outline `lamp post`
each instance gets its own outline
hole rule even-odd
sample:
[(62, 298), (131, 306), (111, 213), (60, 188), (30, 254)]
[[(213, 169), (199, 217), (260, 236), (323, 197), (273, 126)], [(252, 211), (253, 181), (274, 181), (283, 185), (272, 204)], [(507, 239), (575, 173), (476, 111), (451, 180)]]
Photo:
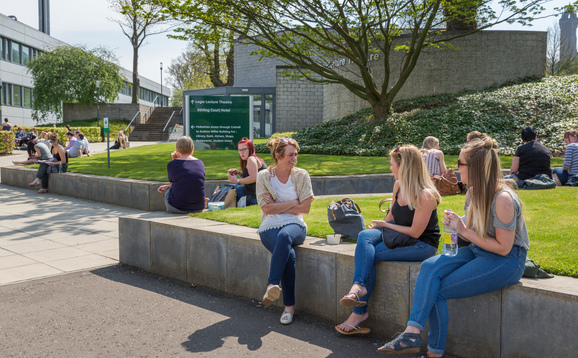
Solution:
[(160, 82), (161, 86), (161, 90), (160, 92), (161, 96), (160, 100), (161, 108), (163, 105), (163, 101), (164, 103), (163, 96), (163, 85), (162, 78), (163, 64), (164, 63), (160, 62), (160, 76), (161, 80)]
[[(100, 124), (99, 119), (100, 121), (99, 110), (99, 94), (100, 84), (99, 80), (96, 80), (97, 96), (97, 125), (100, 129)], [(101, 139), (102, 137), (102, 131), (101, 133)]]

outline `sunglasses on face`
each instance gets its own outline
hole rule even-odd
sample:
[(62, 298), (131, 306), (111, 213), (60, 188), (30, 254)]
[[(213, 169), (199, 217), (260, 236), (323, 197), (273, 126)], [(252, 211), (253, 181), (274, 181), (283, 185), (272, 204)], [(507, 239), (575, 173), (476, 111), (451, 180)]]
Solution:
[(460, 166), (467, 166), (467, 164), (463, 162), (462, 162), (458, 159), (456, 166), (457, 169), (458, 167), (458, 170)]

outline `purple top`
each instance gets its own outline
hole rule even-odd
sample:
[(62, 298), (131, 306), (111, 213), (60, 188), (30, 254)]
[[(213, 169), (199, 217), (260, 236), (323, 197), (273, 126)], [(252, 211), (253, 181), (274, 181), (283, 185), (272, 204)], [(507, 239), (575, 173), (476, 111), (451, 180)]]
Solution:
[(195, 212), (202, 211), (205, 206), (205, 188), (204, 184), (205, 178), (205, 172), (204, 163), (200, 160), (179, 160), (175, 159), (167, 164), (168, 179), (173, 184), (168, 195), (168, 201), (171, 206), (182, 211)]

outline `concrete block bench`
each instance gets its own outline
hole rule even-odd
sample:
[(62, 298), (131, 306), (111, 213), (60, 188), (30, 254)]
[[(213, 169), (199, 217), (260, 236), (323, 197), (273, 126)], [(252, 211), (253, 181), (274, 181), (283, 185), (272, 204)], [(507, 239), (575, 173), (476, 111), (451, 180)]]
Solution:
[[(119, 246), (121, 262), (147, 271), (259, 301), (265, 291), (271, 254), (262, 245), (255, 229), (165, 213), (144, 213), (119, 218)], [(578, 279), (557, 277), (548, 280), (523, 279), (521, 283), (505, 289), (477, 297), (449, 301), (450, 319), (447, 352), (462, 357), (575, 357), (578, 343), (573, 337), (575, 324), (578, 320)], [(352, 309), (343, 307), (337, 302), (350, 288), (354, 270), (354, 244), (346, 243), (336, 246), (321, 246), (309, 244), (321, 239), (308, 237), (303, 245), (296, 247), (296, 310), (326, 319), (336, 324), (345, 321)], [(385, 339), (405, 328), (411, 307), (414, 287), (420, 263), (382, 262), (376, 266), (376, 286), (370, 301), (370, 318), (363, 324)], [(424, 331), (424, 343), (428, 337)]]

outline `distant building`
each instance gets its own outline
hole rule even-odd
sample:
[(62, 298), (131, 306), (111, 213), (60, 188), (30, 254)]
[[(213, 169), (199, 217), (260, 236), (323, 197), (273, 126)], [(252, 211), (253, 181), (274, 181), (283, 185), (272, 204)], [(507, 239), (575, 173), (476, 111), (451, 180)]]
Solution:
[(565, 12), (562, 16), (559, 21), (560, 31), (560, 59), (571, 59), (575, 58), (578, 54), (577, 49), (577, 36), (578, 18), (576, 14), (572, 13)]
[[(35, 29), (25, 24), (18, 22), (16, 18), (0, 14), (0, 118), (9, 118), (12, 124), (28, 126), (37, 124), (32, 118), (33, 89), (34, 85), (32, 77), (27, 70), (26, 64), (45, 50), (53, 47), (67, 44), (52, 37), (46, 33)], [(163, 86), (161, 92), (161, 84), (140, 76), (140, 104), (152, 106), (157, 105), (167, 106), (171, 92), (170, 88)], [(119, 95), (114, 103), (130, 103), (132, 99), (132, 72), (120, 67), (120, 72), (126, 77), (127, 81), (119, 90)], [(40, 26), (46, 30), (48, 26), (48, 17), (40, 15)]]

